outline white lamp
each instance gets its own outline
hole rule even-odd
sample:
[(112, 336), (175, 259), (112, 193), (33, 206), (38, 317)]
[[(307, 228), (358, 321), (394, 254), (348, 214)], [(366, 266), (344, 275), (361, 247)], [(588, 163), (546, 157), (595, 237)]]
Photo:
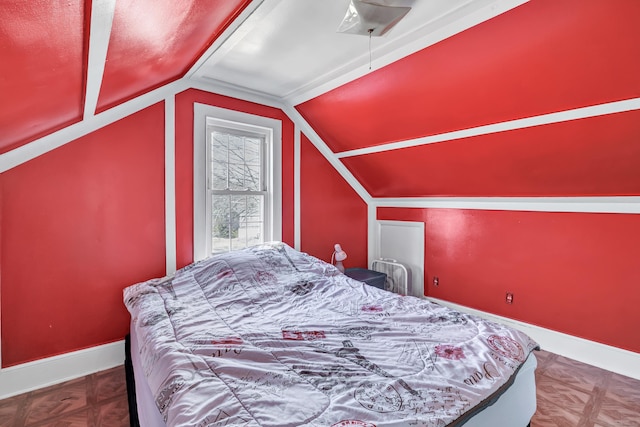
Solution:
[(343, 267), (342, 261), (343, 261), (347, 258), (347, 254), (342, 249), (340, 245), (341, 244), (335, 244), (334, 247), (334, 251), (332, 255), (332, 263), (333, 265), (335, 259), (335, 265), (338, 270), (343, 273), (345, 272), (344, 265)]

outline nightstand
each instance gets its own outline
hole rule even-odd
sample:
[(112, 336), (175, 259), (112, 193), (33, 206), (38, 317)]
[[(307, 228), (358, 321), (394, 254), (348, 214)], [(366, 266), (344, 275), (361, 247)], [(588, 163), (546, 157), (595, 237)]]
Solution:
[(345, 275), (359, 281), (371, 286), (381, 289), (385, 290), (386, 274), (384, 273), (362, 268), (349, 268), (345, 270)]

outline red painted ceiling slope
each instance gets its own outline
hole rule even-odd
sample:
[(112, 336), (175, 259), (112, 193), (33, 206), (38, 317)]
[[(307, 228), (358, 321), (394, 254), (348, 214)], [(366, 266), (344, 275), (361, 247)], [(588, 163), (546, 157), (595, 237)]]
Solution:
[(82, 0), (55, 2), (44, 0), (8, 0), (2, 2), (0, 17), (0, 154), (81, 120), (82, 116), (85, 87), (86, 53), (85, 46), (87, 42), (89, 15)]
[(469, 196), (595, 196), (640, 195), (640, 145), (637, 140), (640, 133), (640, 110), (503, 132), (420, 146), (353, 157), (343, 158), (344, 163), (373, 197)]
[(324, 260), (330, 263), (334, 244), (340, 243), (348, 256), (344, 263), (345, 268), (367, 268), (367, 224), (368, 214), (367, 205), (353, 189), (308, 139), (303, 133), (301, 137), (300, 154), (300, 234), (301, 238), (300, 249), (305, 252)]
[(192, 66), (199, 57), (250, 2), (249, 0), (186, 0), (177, 2), (173, 0), (118, 0), (116, 7), (102, 85), (98, 101), (97, 112), (100, 112), (180, 77)]
[(301, 104), (297, 108), (334, 152), (338, 152), (509, 120), (640, 96), (640, 57), (638, 47), (640, 43), (640, 0), (571, 0), (559, 1), (533, 0), (510, 11), (325, 94)]

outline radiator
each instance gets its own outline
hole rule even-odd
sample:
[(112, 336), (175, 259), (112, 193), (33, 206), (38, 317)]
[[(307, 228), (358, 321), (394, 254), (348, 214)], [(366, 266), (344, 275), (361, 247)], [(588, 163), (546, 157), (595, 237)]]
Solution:
[(403, 295), (411, 295), (411, 271), (407, 266), (393, 259), (381, 258), (383, 259), (374, 260), (372, 264), (372, 270), (379, 272), (385, 273), (387, 277), (385, 285), (385, 290)]

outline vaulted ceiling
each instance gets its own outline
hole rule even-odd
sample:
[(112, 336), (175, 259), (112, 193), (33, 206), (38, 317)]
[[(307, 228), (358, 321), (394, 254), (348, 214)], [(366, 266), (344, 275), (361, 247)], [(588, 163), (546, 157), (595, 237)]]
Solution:
[(468, 196), (621, 196), (640, 194), (640, 32), (636, 17), (640, 16), (640, 2), (625, 0), (609, 2), (604, 0), (556, 1), (533, 0), (505, 13), (301, 104), (297, 108), (325, 142), (373, 197)]
[(154, 88), (182, 77), (211, 44), (247, 5), (250, 0), (198, 0), (177, 2), (169, 0), (111, 0), (33, 1), (10, 0), (3, 2), (0, 17), (0, 129), (0, 154), (102, 111)]
[(335, 32), (350, 0), (105, 0), (35, 1), (6, 0), (0, 18), (0, 155), (105, 111), (180, 78), (215, 90), (227, 90), (293, 108), (307, 121), (319, 139), (373, 197), (414, 197), (438, 195), (481, 196), (618, 195), (640, 194), (640, 143), (640, 78), (640, 31), (637, 26), (640, 4), (637, 0), (430, 0), (378, 0), (383, 4), (413, 7), (404, 20), (383, 37), (372, 38)]

